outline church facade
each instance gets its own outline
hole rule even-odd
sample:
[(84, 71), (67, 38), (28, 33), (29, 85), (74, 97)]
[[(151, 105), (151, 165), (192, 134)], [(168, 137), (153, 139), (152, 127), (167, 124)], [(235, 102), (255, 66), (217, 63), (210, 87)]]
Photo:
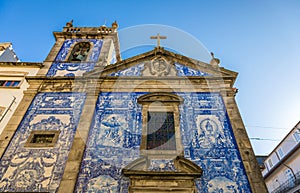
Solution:
[(233, 86), (238, 73), (219, 67), (219, 60), (213, 57), (210, 64), (195, 60), (166, 50), (159, 46), (148, 52), (121, 61), (117, 29), (118, 25), (115, 21), (111, 27), (74, 27), (70, 21), (61, 32), (54, 32), (56, 42), (36, 76), (27, 76), (26, 78), (30, 85), (12, 118), (0, 136), (0, 192), (97, 192), (101, 193), (114, 192), (131, 193), (150, 192), (180, 192), (184, 193), (203, 192), (244, 192), (263, 193), (267, 191), (235, 101), (236, 90)]

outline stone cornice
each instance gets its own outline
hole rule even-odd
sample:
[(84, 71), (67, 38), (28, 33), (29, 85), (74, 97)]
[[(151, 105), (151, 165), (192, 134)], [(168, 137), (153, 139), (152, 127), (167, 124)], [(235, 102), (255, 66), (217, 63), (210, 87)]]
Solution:
[[(28, 81), (31, 86), (31, 89), (36, 89), (40, 92), (51, 92), (55, 91), (66, 92), (92, 92), (104, 90), (111, 90), (111, 86), (114, 85), (112, 89), (123, 90), (121, 91), (136, 89), (145, 91), (158, 92), (164, 91), (162, 89), (167, 92), (171, 92), (175, 91), (182, 92), (220, 92), (227, 96), (235, 96), (234, 88), (232, 86), (233, 77), (156, 77), (155, 81), (152, 77), (109, 77), (105, 76), (95, 77), (57, 77), (35, 76), (26, 76), (26, 80)], [(158, 84), (162, 86), (154, 86), (154, 88), (152, 84)], [(182, 86), (186, 84), (187, 82), (187, 86)], [(165, 85), (169, 85), (166, 88)]]
[(63, 39), (72, 38), (94, 38), (101, 39), (105, 36), (117, 36), (117, 31), (118, 25), (116, 22), (112, 23), (112, 26), (110, 27), (105, 26), (95, 27), (77, 27), (73, 26), (73, 21), (71, 21), (67, 23), (62, 32), (53, 32), (54, 36), (55, 36), (56, 40), (60, 38), (65, 38)]
[(61, 39), (59, 38), (65, 39), (80, 38), (84, 38), (99, 39), (103, 39), (105, 37), (112, 37), (116, 36), (116, 34), (115, 32), (110, 34), (104, 34), (95, 32), (91, 31), (93, 32), (82, 32), (78, 33), (66, 32), (53, 32), (54, 35), (56, 40)]
[(235, 78), (231, 76), (187, 76), (183, 77), (179, 76), (159, 77), (145, 76), (123, 76), (119, 77), (113, 76), (103, 76), (99, 75), (99, 76), (94, 75), (94, 76), (74, 77), (75, 76), (68, 77), (60, 76), (56, 77), (36, 76), (27, 76), (26, 79), (29, 80), (90, 80), (94, 79), (105, 80), (119, 80), (117, 79), (124, 80), (159, 80), (182, 80), (187, 79), (193, 81), (209, 80), (214, 81), (223, 81), (221, 80), (228, 81), (234, 81)]
[(43, 63), (35, 62), (0, 62), (0, 67), (16, 67), (20, 68), (18, 67), (34, 68), (42, 68), (44, 66)]

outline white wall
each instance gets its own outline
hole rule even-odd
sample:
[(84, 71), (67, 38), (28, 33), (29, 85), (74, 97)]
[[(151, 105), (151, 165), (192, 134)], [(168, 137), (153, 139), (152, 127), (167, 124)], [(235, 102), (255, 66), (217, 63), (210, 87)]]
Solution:
[[(22, 99), (23, 95), (23, 91), (27, 89), (29, 85), (25, 79), (25, 76), (38, 74), (37, 73), (39, 69), (39, 68), (9, 67), (0, 67), (0, 80), (17, 80), (21, 81), (19, 87), (1, 87), (0, 85), (0, 107), (5, 107), (4, 111), (0, 117), (1, 122), (0, 123), (0, 135), (12, 116), (15, 110)], [(5, 111), (6, 115), (4, 116)]]

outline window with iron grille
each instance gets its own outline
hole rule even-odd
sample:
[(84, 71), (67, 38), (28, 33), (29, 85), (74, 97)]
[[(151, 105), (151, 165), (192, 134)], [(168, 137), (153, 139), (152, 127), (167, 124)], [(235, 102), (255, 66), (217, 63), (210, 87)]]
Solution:
[(50, 147), (54, 147), (58, 139), (58, 138), (60, 131), (56, 130), (50, 131), (41, 131), (35, 130), (37, 131), (31, 131), (30, 135), (27, 140), (27, 141), (24, 146), (24, 147), (31, 148), (37, 148)]
[(180, 117), (179, 106), (184, 100), (180, 97), (172, 93), (163, 93), (159, 92), (157, 93), (151, 93), (143, 95), (138, 98), (138, 103), (142, 105), (142, 136), (140, 150), (141, 150), (140, 154), (144, 156), (158, 158), (162, 156), (165, 158), (168, 157), (172, 157), (182, 155), (183, 149), (180, 132)]
[(176, 150), (175, 132), (174, 121), (174, 116), (173, 112), (148, 112), (147, 134), (147, 149), (168, 150)]

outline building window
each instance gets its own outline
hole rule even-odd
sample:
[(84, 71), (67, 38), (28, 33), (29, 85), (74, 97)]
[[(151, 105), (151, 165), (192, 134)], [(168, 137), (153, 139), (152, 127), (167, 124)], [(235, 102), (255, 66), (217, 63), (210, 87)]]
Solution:
[(54, 138), (55, 134), (35, 134), (30, 142), (31, 143), (52, 143)]
[(273, 164), (271, 158), (270, 160), (269, 158), (268, 163), (271, 169), (273, 166)]
[(76, 44), (74, 45), (76, 46), (74, 46), (70, 55), (68, 61), (72, 62), (76, 61), (74, 62), (81, 62), (86, 61), (91, 46), (89, 42), (80, 42)]
[(300, 133), (299, 132), (295, 132), (293, 135), (297, 143), (298, 142), (300, 141)]
[(0, 86), (5, 87), (18, 87), (19, 86), (21, 81), (9, 80), (0, 80)]
[(284, 154), (282, 148), (279, 148), (277, 151), (280, 158), (280, 159), (284, 157)]
[(179, 112), (179, 105), (183, 100), (182, 98), (174, 94), (168, 93), (150, 93), (142, 96), (138, 98), (138, 103), (142, 105), (142, 111), (143, 127), (142, 132), (141, 151), (141, 155), (158, 157), (161, 155), (165, 156), (178, 156), (182, 154), (183, 150), (180, 133)]
[(50, 147), (54, 147), (54, 146), (56, 143), (57, 142), (60, 131), (32, 131), (24, 147), (31, 148), (37, 148)]
[(174, 116), (173, 112), (148, 112), (147, 134), (147, 149), (172, 150), (176, 150), (175, 133), (174, 120)]

